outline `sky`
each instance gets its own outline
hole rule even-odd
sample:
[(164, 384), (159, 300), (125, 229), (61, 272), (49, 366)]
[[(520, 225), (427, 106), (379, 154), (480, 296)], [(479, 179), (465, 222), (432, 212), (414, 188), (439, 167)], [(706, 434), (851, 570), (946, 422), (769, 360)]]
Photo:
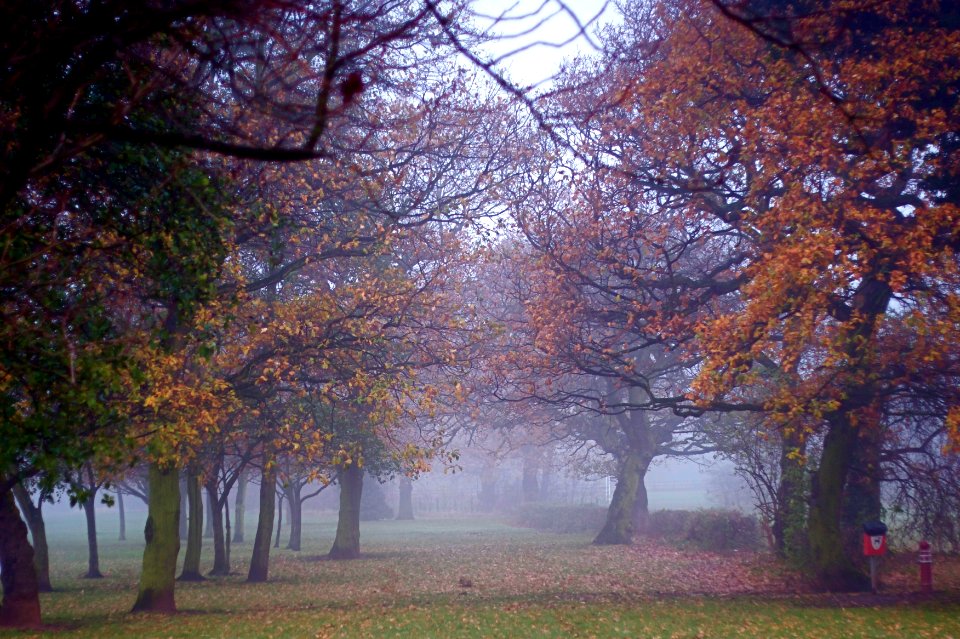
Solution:
[(479, 27), (486, 27), (501, 37), (500, 41), (489, 46), (487, 50), (491, 57), (500, 59), (498, 69), (505, 72), (514, 82), (539, 87), (546, 86), (559, 69), (564, 59), (593, 49), (590, 36), (581, 33), (581, 24), (588, 34), (595, 32), (597, 27), (615, 18), (616, 10), (611, 1), (597, 0), (477, 0), (473, 5)]

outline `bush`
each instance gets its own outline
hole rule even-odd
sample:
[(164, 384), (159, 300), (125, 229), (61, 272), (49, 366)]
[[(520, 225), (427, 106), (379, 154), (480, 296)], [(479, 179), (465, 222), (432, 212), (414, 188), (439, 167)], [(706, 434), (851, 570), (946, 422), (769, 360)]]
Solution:
[(589, 505), (568, 505), (527, 504), (520, 506), (513, 519), (516, 525), (543, 531), (559, 533), (582, 533), (589, 532), (594, 533), (600, 530), (605, 522), (607, 509), (602, 507)]
[(647, 521), (647, 528), (645, 532), (653, 536), (671, 540), (685, 539), (690, 520), (693, 515), (693, 511), (677, 510), (660, 510), (649, 513)]
[(708, 551), (753, 550), (760, 548), (761, 540), (759, 523), (755, 517), (733, 510), (712, 509), (693, 511), (657, 511), (650, 514), (648, 528), (649, 534), (662, 538), (677, 545), (692, 547)]

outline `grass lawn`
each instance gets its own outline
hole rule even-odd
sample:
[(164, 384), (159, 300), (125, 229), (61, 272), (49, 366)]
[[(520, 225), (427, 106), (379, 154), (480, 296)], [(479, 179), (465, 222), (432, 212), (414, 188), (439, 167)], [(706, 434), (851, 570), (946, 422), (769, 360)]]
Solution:
[(589, 537), (547, 534), (479, 520), (427, 520), (363, 524), (363, 559), (337, 563), (324, 558), (332, 540), (336, 521), (317, 519), (306, 523), (303, 551), (273, 550), (269, 584), (249, 585), (243, 582), (253, 534), (233, 549), (234, 576), (177, 586), (178, 614), (173, 616), (133, 615), (128, 612), (136, 593), (142, 520), (129, 524), (131, 541), (118, 542), (110, 521), (104, 521), (100, 534), (103, 580), (82, 580), (87, 554), (81, 513), (50, 518), (54, 593), (43, 596), (44, 633), (0, 631), (0, 637), (591, 637), (695, 638), (700, 637), (839, 637), (890, 638), (913, 637), (960, 638), (960, 579), (954, 562), (942, 567), (938, 596), (924, 600), (910, 594), (916, 576), (909, 557), (903, 557), (887, 572), (888, 594), (828, 596), (809, 593), (799, 578), (766, 556), (749, 553), (716, 554), (677, 550), (645, 541), (632, 548), (590, 546)]

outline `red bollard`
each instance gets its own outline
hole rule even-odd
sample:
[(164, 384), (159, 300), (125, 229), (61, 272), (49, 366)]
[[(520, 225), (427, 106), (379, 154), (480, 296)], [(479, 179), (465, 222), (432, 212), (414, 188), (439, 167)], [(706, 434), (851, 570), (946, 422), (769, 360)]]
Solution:
[(920, 541), (919, 546), (918, 561), (920, 568), (920, 589), (922, 593), (932, 593), (932, 555), (930, 543), (926, 541)]

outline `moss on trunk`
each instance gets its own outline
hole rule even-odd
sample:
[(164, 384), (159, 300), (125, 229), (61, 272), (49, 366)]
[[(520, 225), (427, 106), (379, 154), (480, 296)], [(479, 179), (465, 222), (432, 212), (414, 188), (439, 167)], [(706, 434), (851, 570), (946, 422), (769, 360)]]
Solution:
[(132, 610), (136, 612), (146, 611), (171, 613), (176, 611), (174, 596), (175, 578), (180, 542), (179, 534), (180, 502), (179, 477), (174, 468), (162, 468), (154, 462), (149, 468), (149, 496), (148, 515), (144, 533), (146, 543), (137, 599)]

